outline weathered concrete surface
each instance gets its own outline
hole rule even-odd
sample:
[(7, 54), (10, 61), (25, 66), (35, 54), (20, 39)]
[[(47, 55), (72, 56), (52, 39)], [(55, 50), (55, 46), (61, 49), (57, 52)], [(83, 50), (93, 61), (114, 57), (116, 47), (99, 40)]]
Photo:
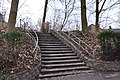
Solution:
[(120, 72), (96, 72), (94, 73), (82, 74), (72, 75), (60, 77), (53, 78), (45, 79), (48, 80), (120, 80)]

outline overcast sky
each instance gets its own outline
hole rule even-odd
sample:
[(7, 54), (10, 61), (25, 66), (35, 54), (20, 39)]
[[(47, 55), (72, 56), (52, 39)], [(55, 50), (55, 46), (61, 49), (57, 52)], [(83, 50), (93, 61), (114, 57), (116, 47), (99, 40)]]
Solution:
[[(41, 18), (42, 20), (44, 6), (45, 0), (18, 0), (20, 1), (19, 4), (19, 8), (18, 12), (17, 23), (19, 22), (19, 19), (27, 16), (32, 19), (32, 22), (36, 24), (39, 18), (40, 19)], [(6, 18), (6, 22), (8, 20), (9, 12), (10, 12), (10, 8), (11, 0), (0, 0), (0, 1), (4, 1), (3, 8), (7, 9), (6, 16), (5, 15)], [(49, 7), (47, 13), (47, 20), (50, 21), (54, 15), (54, 11), (53, 13), (52, 7), (56, 7), (53, 5), (55, 4), (51, 2), (49, 5)], [(94, 24), (95, 21), (94, 20), (95, 15), (91, 16), (88, 20), (90, 25), (92, 22)], [(117, 18), (116, 15), (113, 15), (117, 12), (113, 10), (110, 12), (109, 11), (109, 16), (114, 16), (112, 17)], [(55, 3), (57, 8), (58, 8), (58, 6), (61, 8), (59, 3)], [(78, 18), (76, 19), (80, 20), (80, 16), (79, 18), (80, 15), (72, 18)], [(78, 11), (76, 12), (80, 14), (80, 11), (76, 10)], [(0, 9), (1, 12), (3, 10), (1, 9)], [(92, 6), (87, 6), (90, 7)], [(48, 0), (50, 1), (52, 0)], [(80, 5), (79, 3), (78, 5)]]
[[(35, 20), (42, 17), (43, 13), (44, 4), (44, 0), (18, 0), (20, 1), (19, 4), (18, 17), (19, 18), (27, 16)], [(10, 11), (8, 10), (10, 10), (10, 6), (11, 0), (9, 0), (9, 2), (6, 0), (4, 0), (4, 6), (2, 6), (6, 9), (7, 9), (6, 21), (8, 18), (8, 16)]]

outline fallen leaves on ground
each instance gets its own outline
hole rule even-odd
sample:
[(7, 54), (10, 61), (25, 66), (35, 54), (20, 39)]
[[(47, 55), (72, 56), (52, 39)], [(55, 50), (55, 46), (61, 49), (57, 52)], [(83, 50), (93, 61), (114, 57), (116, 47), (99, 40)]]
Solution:
[[(7, 43), (3, 41), (2, 43), (1, 41), (0, 48), (0, 76), (12, 74), (24, 71), (25, 70), (29, 70), (33, 68), (37, 63), (38, 65), (38, 61), (34, 59), (35, 51), (33, 54), (32, 52), (34, 48), (33, 44), (32, 43), (22, 44), (17, 44), (14, 51), (12, 49)], [(14, 52), (16, 56), (16, 60), (17, 64), (15, 66), (14, 61), (13, 52)], [(31, 42), (30, 40), (29, 42)]]
[[(89, 34), (84, 35), (81, 31), (77, 30), (69, 32), (70, 33), (72, 33), (73, 34), (81, 40), (85, 42), (86, 44), (90, 46), (90, 48), (86, 47), (86, 45), (85, 45), (82, 43), (81, 42), (82, 47), (83, 47), (88, 51), (91, 53), (94, 52), (91, 50), (97, 51), (94, 53), (94, 56), (98, 57), (98, 52), (100, 52), (100, 46), (98, 42), (97, 35), (95, 33), (89, 32), (87, 33)], [(73, 38), (76, 42), (80, 43), (78, 42), (80, 41), (73, 36), (70, 37)], [(68, 34), (68, 32), (66, 32), (64, 33)], [(89, 49), (91, 48), (92, 50)]]

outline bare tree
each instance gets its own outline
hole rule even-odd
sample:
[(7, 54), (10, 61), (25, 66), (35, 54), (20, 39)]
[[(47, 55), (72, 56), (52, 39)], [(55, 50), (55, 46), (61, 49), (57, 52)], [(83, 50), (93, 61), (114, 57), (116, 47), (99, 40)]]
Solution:
[(17, 15), (18, 8), (19, 0), (12, 0), (10, 13), (9, 17), (8, 24), (6, 32), (13, 32), (15, 28), (16, 19)]
[[(102, 19), (104, 18), (100, 17), (100, 15), (100, 13), (102, 17), (104, 15), (105, 16), (105, 12), (107, 11), (111, 12), (109, 11), (114, 9), (115, 8), (116, 8), (117, 5), (120, 4), (120, 1), (118, 0), (113, 0), (115, 1), (111, 0), (96, 0), (96, 19), (95, 23), (96, 27), (96, 32), (99, 32), (100, 22), (100, 18)], [(109, 4), (109, 6), (105, 6), (108, 4)], [(107, 16), (108, 16), (108, 14), (106, 15)], [(109, 19), (111, 19), (110, 17)], [(100, 7), (100, 5), (101, 5), (101, 6)], [(108, 18), (109, 17), (107, 17), (107, 18)], [(104, 19), (104, 21), (105, 21), (105, 20)]]
[(81, 0), (81, 17), (82, 27), (82, 31), (85, 35), (87, 32), (87, 18), (86, 13), (87, 15), (86, 10), (86, 0)]
[(99, 11), (99, 5), (102, 0), (96, 0), (96, 19), (95, 23), (96, 27), (96, 32), (99, 32), (99, 16), (102, 11), (105, 4), (106, 0), (104, 0), (100, 9)]
[(45, 32), (45, 24), (46, 14), (47, 10), (48, 0), (45, 1), (44, 13), (43, 17), (42, 22), (41, 32)]
[[(59, 1), (55, 0), (52, 4), (53, 4), (55, 5), (51, 5), (49, 4), (51, 8), (52, 8), (54, 12), (53, 21), (53, 25), (55, 29), (60, 30), (67, 29), (67, 31), (69, 27), (69, 30), (71, 26), (71, 30), (76, 29), (74, 28), (76, 24), (80, 22), (79, 18), (78, 18), (78, 14), (80, 17), (80, 13), (77, 11), (80, 10), (80, 6), (78, 5), (81, 4), (76, 2), (79, 0), (57, 0)], [(76, 17), (77, 15), (77, 20), (78, 20), (77, 23), (75, 17)], [(61, 6), (56, 5), (58, 4)]]
[(64, 17), (62, 22), (61, 29), (62, 30), (67, 23), (69, 18), (75, 7), (75, 0), (60, 0), (60, 1), (64, 6), (64, 12), (63, 10), (64, 14)]
[(55, 9), (54, 12), (53, 22), (54, 22), (53, 24), (53, 28), (59, 30), (60, 30), (60, 27), (62, 23), (61, 12), (59, 9)]

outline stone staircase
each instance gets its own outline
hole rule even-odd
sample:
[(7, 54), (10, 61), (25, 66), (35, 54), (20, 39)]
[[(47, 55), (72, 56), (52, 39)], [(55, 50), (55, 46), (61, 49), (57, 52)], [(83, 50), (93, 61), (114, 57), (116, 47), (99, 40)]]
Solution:
[(37, 33), (38, 35), (39, 41), (38, 45), (39, 44), (41, 51), (41, 69), (40, 73), (39, 78), (46, 78), (59, 76), (63, 76), (73, 74), (84, 72), (92, 72), (89, 67), (87, 67), (85, 63), (79, 59), (79, 58), (71, 49), (56, 37), (54, 36), (50, 33)]

